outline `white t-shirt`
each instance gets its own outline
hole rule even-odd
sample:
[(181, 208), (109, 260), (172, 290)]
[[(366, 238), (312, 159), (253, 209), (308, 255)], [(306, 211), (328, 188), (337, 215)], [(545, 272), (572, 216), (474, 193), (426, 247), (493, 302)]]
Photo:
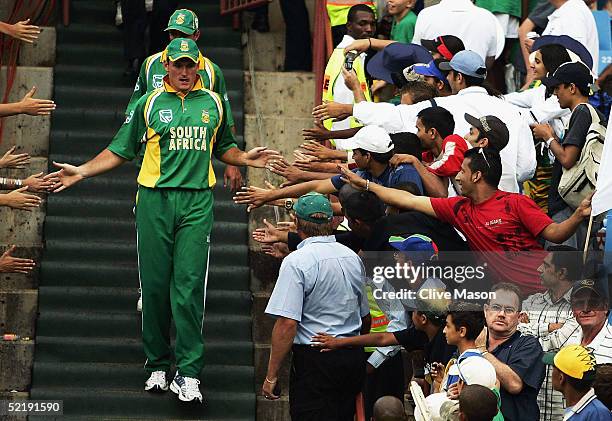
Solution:
[[(488, 114), (498, 117), (507, 125), (509, 133), (509, 141), (507, 145), (500, 153), (502, 164), (502, 175), (499, 186), (500, 190), (515, 193), (519, 191), (519, 183), (531, 178), (535, 172), (536, 164), (536, 156), (531, 131), (525, 118), (520, 113), (518, 108), (500, 98), (488, 95), (485, 89), (481, 87), (470, 87), (460, 91), (457, 95), (435, 98), (436, 104), (448, 110), (453, 116), (455, 123), (455, 133), (462, 136), (469, 132), (470, 125), (464, 118), (465, 112), (478, 118)], [(433, 105), (428, 100), (411, 105), (401, 104), (397, 106), (386, 103), (373, 103), (364, 101), (354, 105), (353, 116), (365, 125), (373, 124), (384, 128), (388, 133), (405, 132), (416, 133), (416, 121), (418, 112)]]
[(553, 95), (547, 98), (545, 96), (546, 88), (543, 84), (538, 86), (521, 92), (515, 92), (507, 94), (504, 97), (508, 102), (520, 108), (522, 114), (526, 117), (529, 124), (550, 124), (559, 138), (561, 138), (569, 122), (571, 111), (568, 109), (562, 109), (559, 104), (557, 96)]
[(418, 44), (424, 39), (432, 39), (444, 35), (454, 35), (462, 40), (467, 50), (472, 50), (479, 54), (483, 59), (496, 56), (497, 46), (497, 20), (493, 14), (487, 10), (476, 6), (469, 0), (442, 0), (439, 4), (424, 8), (418, 15), (412, 42)]
[(543, 35), (567, 35), (582, 43), (592, 55), (593, 61), (593, 71), (596, 76), (598, 74), (599, 52), (599, 39), (594, 17), (591, 11), (585, 4), (583, 0), (569, 0), (553, 12), (548, 18), (549, 22), (543, 32)]

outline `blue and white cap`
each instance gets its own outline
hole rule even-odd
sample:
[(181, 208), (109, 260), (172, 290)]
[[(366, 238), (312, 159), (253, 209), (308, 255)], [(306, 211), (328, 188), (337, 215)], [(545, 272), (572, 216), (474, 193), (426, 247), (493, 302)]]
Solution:
[(447, 71), (453, 70), (459, 73), (469, 76), (484, 79), (486, 78), (487, 72), (484, 60), (480, 55), (473, 51), (469, 50), (463, 50), (454, 55), (450, 62), (444, 62), (439, 65), (440, 70)]

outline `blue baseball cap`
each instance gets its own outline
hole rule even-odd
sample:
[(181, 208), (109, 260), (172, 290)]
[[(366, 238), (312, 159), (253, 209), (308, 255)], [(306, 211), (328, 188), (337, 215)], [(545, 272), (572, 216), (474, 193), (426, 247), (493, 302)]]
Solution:
[(447, 71), (453, 70), (459, 73), (469, 76), (484, 79), (486, 78), (487, 72), (484, 60), (480, 55), (470, 50), (463, 50), (454, 55), (450, 62), (442, 62), (439, 66), (440, 70)]
[(443, 73), (437, 68), (434, 59), (426, 64), (420, 63), (414, 65), (411, 69), (414, 73), (424, 76), (434, 77), (448, 84), (447, 80)]
[(394, 82), (391, 75), (393, 73), (400, 73), (408, 66), (417, 63), (427, 63), (433, 59), (431, 53), (423, 46), (416, 44), (406, 44), (394, 42), (375, 54), (367, 64), (367, 71), (373, 78), (380, 79), (392, 84)]
[(403, 253), (417, 264), (429, 260), (438, 255), (438, 248), (431, 238), (427, 236), (419, 234), (414, 234), (405, 238), (400, 236), (390, 236), (388, 241), (391, 246), (397, 250)]

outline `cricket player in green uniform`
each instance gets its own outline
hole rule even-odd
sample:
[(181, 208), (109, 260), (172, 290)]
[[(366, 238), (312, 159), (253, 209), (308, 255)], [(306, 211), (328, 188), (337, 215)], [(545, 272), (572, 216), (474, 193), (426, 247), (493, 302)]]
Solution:
[[(165, 51), (161, 51), (146, 58), (142, 65), (131, 97), (126, 109), (126, 118), (133, 111), (139, 99), (143, 96), (152, 91), (163, 87), (163, 79), (166, 74), (166, 70), (164, 66), (165, 58)], [(224, 76), (220, 68), (209, 59), (200, 54), (198, 72), (201, 76), (204, 87), (219, 94), (226, 107), (228, 125), (233, 129), (235, 125), (230, 105)], [(170, 41), (176, 38), (190, 38), (197, 42), (201, 34), (197, 15), (193, 11), (186, 9), (177, 9), (170, 18), (166, 30), (169, 35)], [(242, 176), (239, 170), (233, 166), (227, 166), (224, 173), (224, 185), (229, 186), (232, 191), (238, 190), (242, 183)]]
[(176, 37), (167, 47), (166, 74), (162, 87), (147, 94), (140, 99), (108, 147), (93, 159), (80, 166), (54, 163), (60, 170), (45, 177), (58, 177), (55, 192), (60, 191), (84, 179), (106, 172), (136, 157), (141, 147), (145, 148), (143, 163), (137, 180), (139, 185), (136, 212), (139, 267), (143, 298), (143, 343), (147, 360), (144, 368), (151, 374), (145, 385), (145, 390), (164, 391), (168, 389), (166, 374), (171, 366), (170, 325), (173, 316), (176, 327), (176, 344), (175, 351), (177, 371), (170, 388), (184, 401), (202, 400), (198, 378), (204, 363), (202, 333), (211, 231), (213, 222), (213, 187), (216, 182), (211, 159), (213, 154), (227, 164), (264, 168), (269, 158), (279, 158), (278, 152), (260, 146), (245, 153), (237, 148), (227, 120), (226, 107), (218, 94), (204, 88), (198, 69), (200, 54), (194, 40)]

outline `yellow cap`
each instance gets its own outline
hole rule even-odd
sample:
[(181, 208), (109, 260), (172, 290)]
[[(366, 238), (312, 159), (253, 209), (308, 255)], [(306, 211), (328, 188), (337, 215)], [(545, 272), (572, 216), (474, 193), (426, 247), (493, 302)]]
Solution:
[(595, 373), (596, 359), (591, 349), (578, 345), (562, 347), (557, 353), (551, 352), (545, 353), (541, 361), (548, 365), (553, 365), (563, 373), (575, 379), (594, 379)]

